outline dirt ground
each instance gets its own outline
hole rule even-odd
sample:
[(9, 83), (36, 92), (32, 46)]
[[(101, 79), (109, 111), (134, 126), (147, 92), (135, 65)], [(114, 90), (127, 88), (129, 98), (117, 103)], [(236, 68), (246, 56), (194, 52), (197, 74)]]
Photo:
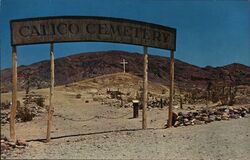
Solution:
[[(148, 130), (141, 130), (141, 111), (139, 118), (133, 119), (132, 117), (133, 113), (132, 108), (119, 108), (102, 105), (97, 102), (93, 102), (88, 96), (83, 94), (83, 98), (79, 99), (75, 98), (76, 93), (72, 92), (66, 92), (57, 88), (55, 95), (55, 110), (53, 119), (52, 138), (51, 142), (47, 143), (35, 140), (40, 139), (46, 138), (46, 114), (40, 117), (37, 117), (32, 121), (24, 123), (17, 123), (17, 138), (28, 140), (29, 146), (25, 149), (16, 149), (11, 155), (7, 155), (7, 159), (80, 159), (248, 159), (250, 156), (250, 115), (244, 118), (226, 121), (218, 121), (203, 125), (199, 125), (166, 129), (164, 129), (167, 119), (167, 109), (152, 109), (148, 111)], [(1, 133), (9, 137), (9, 124), (1, 125)], [(48, 89), (40, 89), (39, 93), (45, 95), (49, 93)], [(11, 98), (10, 94), (3, 94), (1, 99), (6, 100)], [(18, 97), (22, 97), (23, 92), (20, 92)], [(88, 99), (89, 103), (84, 102)]]

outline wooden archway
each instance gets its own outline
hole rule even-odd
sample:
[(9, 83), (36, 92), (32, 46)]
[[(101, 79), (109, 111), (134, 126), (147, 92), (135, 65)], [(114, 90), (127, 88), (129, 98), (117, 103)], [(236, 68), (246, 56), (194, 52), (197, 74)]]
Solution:
[(174, 80), (174, 52), (176, 49), (176, 29), (160, 25), (138, 21), (117, 18), (103, 17), (75, 16), (62, 16), (60, 17), (45, 17), (13, 20), (10, 22), (11, 30), (12, 60), (12, 103), (10, 121), (10, 137), (12, 141), (16, 142), (16, 133), (15, 122), (17, 102), (17, 53), (16, 46), (21, 45), (35, 44), (50, 43), (51, 81), (50, 85), (49, 102), (47, 125), (47, 141), (50, 141), (51, 137), (50, 135), (52, 123), (52, 118), (54, 110), (53, 103), (54, 79), (54, 43), (67, 42), (106, 42), (132, 44), (144, 46), (144, 65), (143, 88), (143, 99), (142, 122), (142, 128), (147, 129), (147, 113), (146, 113), (148, 98), (148, 47), (151, 47), (169, 50), (171, 51), (170, 62), (170, 95), (168, 127), (172, 127), (172, 110), (173, 102)]

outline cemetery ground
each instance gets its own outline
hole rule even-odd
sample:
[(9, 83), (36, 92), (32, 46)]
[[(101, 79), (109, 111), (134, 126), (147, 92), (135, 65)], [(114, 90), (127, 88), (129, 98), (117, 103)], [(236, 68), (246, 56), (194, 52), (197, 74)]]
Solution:
[[(59, 86), (55, 88), (53, 125), (51, 134), (52, 140), (48, 143), (44, 143), (42, 139), (46, 139), (47, 116), (46, 112), (42, 112), (39, 116), (35, 116), (32, 121), (16, 123), (17, 134), (17, 138), (22, 141), (26, 140), (25, 147), (14, 146), (8, 152), (1, 154), (1, 158), (12, 159), (29, 159), (33, 158), (40, 159), (248, 159), (250, 155), (250, 113), (241, 118), (217, 121), (196, 125), (181, 126), (169, 128), (164, 128), (168, 118), (168, 111), (167, 107), (159, 108), (152, 108), (148, 109), (148, 130), (142, 130), (141, 117), (141, 109), (139, 113), (139, 118), (133, 118), (133, 110), (131, 106), (123, 107), (119, 107), (114, 99), (105, 97), (104, 92), (106, 92), (105, 83), (101, 83), (105, 89), (96, 93), (95, 86), (91, 81), (96, 82), (103, 78), (85, 81), (86, 85), (77, 83), (66, 86)], [(9, 123), (1, 124), (1, 140), (3, 135), (9, 138)], [(49, 89), (32, 90), (32, 91), (45, 97), (45, 104), (48, 104), (48, 97)], [(184, 105), (182, 109), (175, 107), (173, 112), (189, 112), (193, 105)], [(11, 101), (11, 93), (1, 94), (2, 101)], [(134, 87), (131, 81), (123, 81), (124, 85), (137, 90), (137, 82)], [(149, 88), (151, 92), (161, 87), (157, 84), (151, 84)], [(26, 93), (22, 91), (18, 93), (18, 100), (22, 101)], [(244, 105), (235, 105), (233, 108), (250, 107), (249, 103)], [(101, 102), (98, 100), (103, 96), (110, 101)], [(197, 104), (193, 110), (198, 109), (206, 104)], [(98, 95), (97, 98), (92, 98), (94, 93)], [(118, 87), (113, 82), (113, 87)], [(2, 149), (2, 139), (1, 141), (1, 151)], [(130, 82), (132, 84), (125, 84)], [(109, 105), (112, 103), (116, 105)]]

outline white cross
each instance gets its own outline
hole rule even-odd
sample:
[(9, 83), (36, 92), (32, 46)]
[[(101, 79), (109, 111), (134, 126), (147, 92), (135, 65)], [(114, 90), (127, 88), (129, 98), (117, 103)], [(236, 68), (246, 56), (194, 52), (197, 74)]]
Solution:
[(127, 64), (129, 63), (125, 61), (127, 60), (123, 59), (123, 61), (119, 63), (123, 65), (123, 70), (125, 74), (125, 68), (126, 64)]

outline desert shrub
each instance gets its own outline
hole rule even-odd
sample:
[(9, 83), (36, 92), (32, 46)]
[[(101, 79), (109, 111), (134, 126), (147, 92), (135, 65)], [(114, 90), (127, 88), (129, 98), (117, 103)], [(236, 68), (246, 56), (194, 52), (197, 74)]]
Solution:
[(10, 101), (5, 101), (7, 102), (1, 102), (1, 109), (9, 109), (11, 105)]
[(43, 107), (44, 107), (45, 103), (44, 105), (45, 99), (46, 98), (40, 97), (36, 98), (34, 101), (38, 106)]
[(122, 95), (122, 92), (118, 91), (120, 90), (114, 91), (107, 90), (107, 94), (110, 94), (111, 98), (113, 99), (117, 98)]
[(35, 118), (35, 114), (33, 114), (31, 110), (26, 106), (22, 107), (18, 107), (17, 109), (17, 113), (16, 117), (21, 119), (22, 123), (23, 122), (31, 121), (33, 118), (34, 116)]
[(164, 88), (162, 91), (162, 94), (166, 94), (167, 92), (166, 88), (165, 90)]
[(93, 83), (98, 83), (97, 79), (94, 78), (93, 81)]
[(76, 97), (78, 99), (80, 99), (82, 95), (81, 94), (77, 94)]
[(98, 101), (96, 102), (101, 101), (101, 98), (97, 97), (93, 97), (93, 101)]
[(237, 88), (238, 87), (230, 87), (229, 93), (228, 98), (229, 96), (229, 100), (228, 105), (230, 106), (234, 105), (236, 101), (235, 96), (236, 98)]

